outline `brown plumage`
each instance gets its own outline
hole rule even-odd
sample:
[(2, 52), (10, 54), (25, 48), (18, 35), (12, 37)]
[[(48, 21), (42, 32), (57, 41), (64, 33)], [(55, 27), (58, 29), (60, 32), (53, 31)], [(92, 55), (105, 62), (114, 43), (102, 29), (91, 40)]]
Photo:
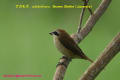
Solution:
[(87, 57), (75, 42), (66, 31), (61, 29), (59, 29), (55, 30), (55, 31), (50, 33), (52, 36), (53, 34), (54, 39), (54, 43), (58, 50), (65, 56), (69, 58), (75, 59), (73, 58), (79, 58), (87, 60), (91, 62), (93, 62), (91, 59)]

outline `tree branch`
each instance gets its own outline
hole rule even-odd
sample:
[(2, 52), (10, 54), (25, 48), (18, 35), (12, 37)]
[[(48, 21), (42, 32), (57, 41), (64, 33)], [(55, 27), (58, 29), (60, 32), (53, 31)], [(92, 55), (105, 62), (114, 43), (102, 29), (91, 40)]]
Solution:
[[(79, 33), (75, 33), (70, 36), (75, 40), (76, 43), (80, 43), (80, 41), (81, 41), (87, 36), (89, 32), (91, 32), (93, 27), (94, 27), (95, 24), (99, 19), (105, 11), (109, 5), (111, 1), (112, 0), (102, 0), (101, 4), (99, 6), (92, 15), (90, 15), (86, 23)], [(62, 65), (59, 65), (57, 68), (53, 78), (53, 80), (63, 80), (67, 67), (66, 67)], [(64, 63), (65, 64), (67, 65), (65, 66), (68, 66), (70, 62), (69, 60), (63, 59), (62, 60)], [(59, 61), (61, 62), (61, 60)]]
[(80, 15), (80, 24), (79, 22), (77, 33), (79, 33), (81, 29), (82, 25), (83, 16), (85, 11), (85, 8), (83, 8)]
[(63, 80), (68, 64), (69, 66), (70, 60), (63, 58), (61, 58), (59, 62), (62, 63), (63, 63), (67, 66), (66, 67), (63, 65), (58, 65), (56, 69), (56, 71), (54, 75), (53, 80)]
[(112, 0), (102, 0), (101, 4), (99, 6), (92, 15), (90, 15), (87, 21), (86, 22), (86, 23), (83, 28), (78, 34), (76, 33), (72, 35), (73, 39), (77, 42), (75, 43), (78, 43), (82, 40), (87, 36), (89, 32), (91, 32), (93, 28), (96, 23), (106, 10), (108, 7), (111, 1)]
[[(81, 29), (82, 25), (83, 15), (84, 17), (85, 8), (82, 8), (82, 10), (80, 16), (80, 21), (78, 27), (77, 33), (79, 33)], [(89, 0), (85, 1), (87, 0), (82, 0), (84, 1), (84, 5), (82, 6), (86, 6)]]
[(102, 53), (93, 64), (92, 63), (86, 71), (85, 71), (83, 75), (80, 79), (81, 80), (94, 80), (97, 76), (104, 68), (112, 59), (120, 50), (120, 32), (111, 42), (105, 49)]
[[(82, 22), (84, 14), (86, 8), (82, 8), (82, 10), (80, 16), (80, 21), (78, 27), (77, 33), (79, 33), (81, 29), (82, 25)], [(82, 0), (84, 1), (84, 5), (82, 6), (87, 6), (89, 1), (90, 0)], [(92, 16), (92, 11), (89, 7), (88, 9), (89, 11)]]

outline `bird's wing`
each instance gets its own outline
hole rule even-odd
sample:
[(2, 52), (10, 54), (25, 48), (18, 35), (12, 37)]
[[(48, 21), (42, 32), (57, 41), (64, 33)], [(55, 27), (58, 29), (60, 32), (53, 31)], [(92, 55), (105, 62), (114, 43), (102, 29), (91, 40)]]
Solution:
[[(59, 38), (59, 39), (62, 45), (63, 44), (68, 50), (72, 51), (75, 55), (81, 56), (79, 57), (84, 58), (85, 55), (84, 54), (77, 44), (75, 42), (70, 36), (64, 36), (63, 38)], [(68, 42), (68, 40), (69, 40), (69, 41)]]

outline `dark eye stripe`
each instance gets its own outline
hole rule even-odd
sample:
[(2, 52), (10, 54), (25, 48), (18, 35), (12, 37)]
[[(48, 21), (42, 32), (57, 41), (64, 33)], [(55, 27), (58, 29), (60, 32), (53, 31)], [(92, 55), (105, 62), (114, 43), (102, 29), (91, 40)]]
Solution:
[(56, 35), (59, 36), (58, 32), (54, 31), (56, 32), (52, 32)]

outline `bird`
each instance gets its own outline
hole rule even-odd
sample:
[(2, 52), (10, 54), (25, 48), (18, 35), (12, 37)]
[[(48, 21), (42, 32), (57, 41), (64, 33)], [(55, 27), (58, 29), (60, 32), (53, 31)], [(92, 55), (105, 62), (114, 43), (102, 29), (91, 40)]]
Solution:
[(48, 33), (53, 36), (53, 40), (55, 45), (59, 52), (60, 52), (66, 57), (70, 59), (82, 59), (90, 61), (92, 64), (93, 62), (93, 60), (92, 60), (86, 56), (82, 50), (81, 50), (77, 44), (73, 39), (65, 30), (61, 29), (55, 29), (57, 30), (53, 30), (55, 31)]

